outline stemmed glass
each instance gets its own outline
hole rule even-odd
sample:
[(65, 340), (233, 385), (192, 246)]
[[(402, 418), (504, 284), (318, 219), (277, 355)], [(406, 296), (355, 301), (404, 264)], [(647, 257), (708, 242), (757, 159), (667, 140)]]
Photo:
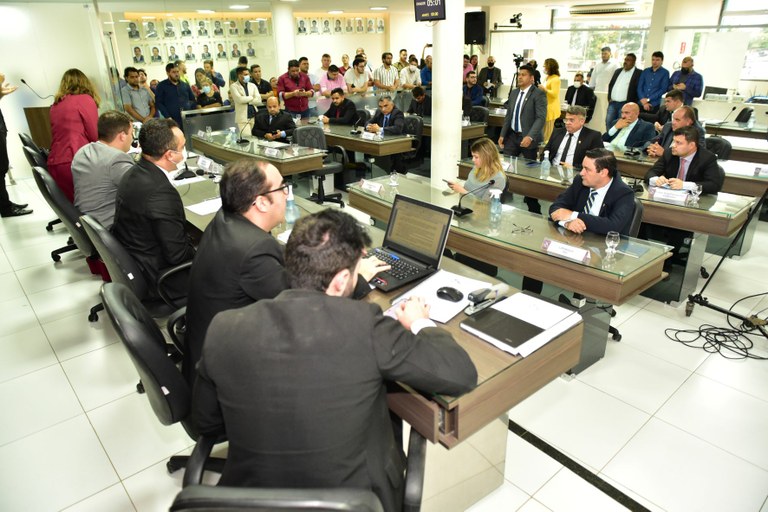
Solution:
[(690, 190), (691, 196), (691, 203), (694, 204), (698, 204), (699, 198), (702, 193), (702, 185), (697, 183), (695, 188)]
[(606, 254), (615, 254), (617, 248), (619, 244), (620, 238), (620, 234), (615, 231), (609, 231), (606, 236)]

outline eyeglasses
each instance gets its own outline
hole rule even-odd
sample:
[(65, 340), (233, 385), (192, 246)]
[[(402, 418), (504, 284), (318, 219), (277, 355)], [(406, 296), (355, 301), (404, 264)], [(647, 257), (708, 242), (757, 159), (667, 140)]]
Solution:
[(274, 192), (283, 191), (284, 195), (288, 196), (288, 191), (289, 185), (288, 183), (284, 183), (279, 187), (277, 188), (257, 195), (257, 197), (260, 196), (265, 196), (269, 194)]
[(513, 223), (513, 227), (512, 232), (514, 234), (528, 234), (533, 233), (533, 230), (530, 225), (528, 226), (518, 226), (517, 224)]

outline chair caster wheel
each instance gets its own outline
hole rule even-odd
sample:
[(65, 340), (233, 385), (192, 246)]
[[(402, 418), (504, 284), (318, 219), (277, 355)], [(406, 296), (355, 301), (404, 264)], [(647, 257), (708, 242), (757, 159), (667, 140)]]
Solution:
[(88, 316), (88, 321), (90, 322), (94, 322), (98, 321), (98, 314), (96, 313), (90, 313)]
[(62, 259), (61, 258), (59, 255), (53, 254), (52, 253), (51, 257), (54, 262), (58, 262)]
[(710, 274), (708, 273), (706, 269), (702, 268), (700, 270), (700, 274), (702, 278), (706, 279), (709, 278)]
[(136, 386), (137, 393), (142, 394), (146, 393), (142, 382), (140, 381), (139, 381)]
[(171, 460), (170, 460), (166, 463), (166, 467), (169, 474), (172, 474), (180, 469), (181, 469), (185, 466), (181, 465), (181, 466), (175, 463)]
[(47, 225), (45, 229), (50, 232), (53, 231), (53, 226), (49, 225)]
[(694, 308), (694, 303), (692, 302), (687, 302), (685, 310), (685, 313), (686, 317), (690, 317)]
[(620, 334), (616, 334), (612, 336), (613, 341), (620, 342), (622, 338), (622, 335)]

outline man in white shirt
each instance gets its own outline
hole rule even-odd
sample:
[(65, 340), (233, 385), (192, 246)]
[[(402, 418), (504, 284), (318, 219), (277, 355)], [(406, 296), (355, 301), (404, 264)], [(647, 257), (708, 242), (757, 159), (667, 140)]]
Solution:
[(378, 68), (374, 71), (374, 84), (377, 89), (385, 91), (395, 92), (400, 85), (399, 74), (396, 68), (392, 64), (392, 53), (388, 52), (382, 53), (382, 66)]
[(250, 130), (253, 126), (253, 119), (256, 114), (256, 107), (261, 106), (262, 104), (261, 96), (256, 85), (250, 83), (250, 72), (246, 66), (241, 66), (236, 69), (238, 80), (230, 85), (230, 92), (235, 108), (235, 119), (238, 129), (241, 130), (248, 124)]
[(326, 53), (321, 56), (321, 67), (315, 71), (315, 76), (319, 78), (325, 75), (328, 71), (331, 64), (331, 56)]
[(606, 129), (610, 128), (620, 116), (620, 112), (624, 104), (628, 102), (637, 103), (639, 100), (637, 92), (637, 87), (641, 73), (641, 71), (635, 67), (636, 57), (634, 53), (628, 53), (625, 57), (623, 67), (615, 70), (608, 86), (608, 106), (606, 114)]
[(411, 56), (408, 63), (408, 66), (404, 67), (400, 72), (400, 82), (403, 90), (411, 90), (415, 87), (421, 85), (421, 78), (420, 71), (418, 67), (418, 60), (415, 56)]
[(597, 63), (592, 71), (591, 79), (589, 84), (592, 89), (599, 92), (606, 92), (608, 89), (608, 85), (615, 70), (619, 68), (618, 64), (614, 61), (610, 59), (611, 55), (611, 48), (606, 46), (601, 49), (601, 62)]
[(361, 97), (365, 96), (368, 90), (368, 73), (367, 73), (365, 60), (361, 58), (356, 58), (353, 62), (352, 68), (345, 73), (344, 77), (350, 96), (355, 95), (353, 96)]

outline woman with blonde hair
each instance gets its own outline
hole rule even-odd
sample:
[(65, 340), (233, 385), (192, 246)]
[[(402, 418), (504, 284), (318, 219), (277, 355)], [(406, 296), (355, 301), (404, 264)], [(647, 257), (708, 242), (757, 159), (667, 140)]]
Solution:
[(456, 182), (449, 182), (449, 186), (453, 191), (463, 194), (473, 191), (493, 180), (494, 184), (471, 193), (479, 199), (490, 200), (490, 190), (495, 189), (503, 191), (506, 186), (506, 176), (503, 169), (497, 145), (486, 136), (475, 141), (471, 147), (472, 158), (474, 166), (463, 186)]
[(50, 110), (50, 116), (52, 139), (50, 152), (47, 163), (49, 172), (68, 199), (74, 203), (74, 188), (71, 170), (71, 163), (76, 152), (87, 143), (98, 141), (98, 107), (100, 100), (99, 96), (90, 80), (78, 69), (68, 69), (64, 74)]
[(547, 96), (547, 112), (546, 121), (543, 130), (543, 142), (547, 143), (553, 131), (555, 120), (559, 118), (561, 114), (560, 101), (560, 86), (561, 82), (558, 62), (555, 59), (549, 58), (544, 61), (544, 69), (547, 76), (546, 83), (538, 87), (545, 92)]

